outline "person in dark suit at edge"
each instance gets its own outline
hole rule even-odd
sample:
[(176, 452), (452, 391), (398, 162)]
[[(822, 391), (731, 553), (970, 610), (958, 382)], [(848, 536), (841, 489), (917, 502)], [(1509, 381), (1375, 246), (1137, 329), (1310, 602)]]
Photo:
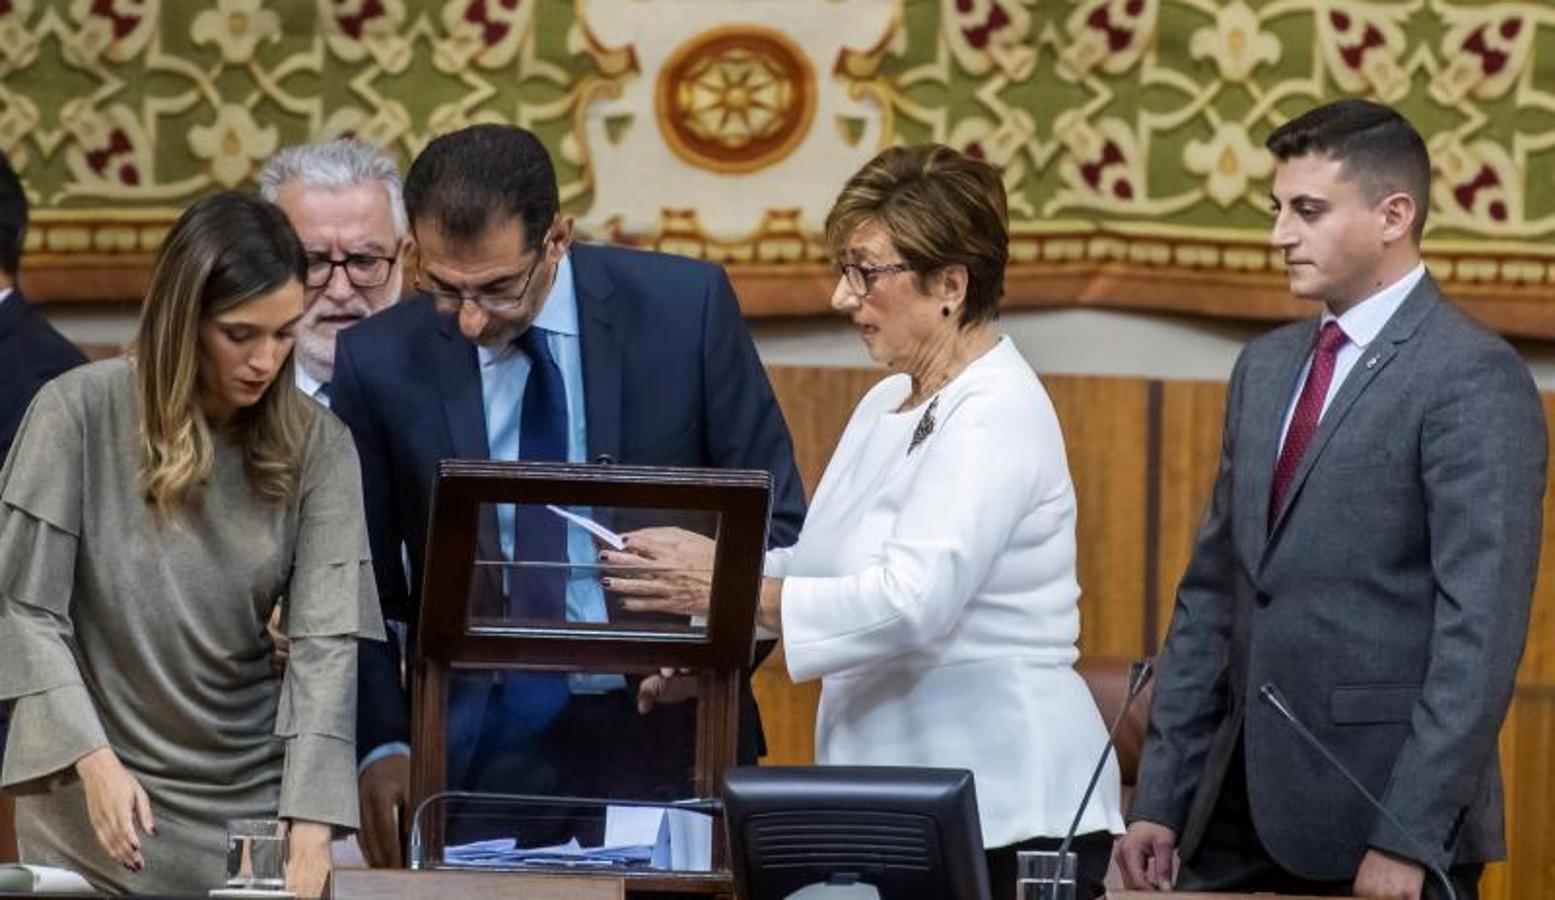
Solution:
[[(87, 361), (76, 346), (58, 332), (22, 295), (17, 285), (22, 251), (28, 222), (28, 201), (19, 179), (6, 156), (0, 152), (0, 359), (5, 361), (0, 367), (0, 464), (4, 463), (23, 417), (34, 396), (45, 383), (66, 371)], [(3, 752), (9, 714), (5, 705), (0, 703), (0, 752)], [(0, 798), (0, 803), (10, 803), (6, 798)]]
[[(655, 253), (574, 243), (574, 220), (561, 212), (550, 155), (532, 133), (514, 126), (478, 125), (436, 139), (412, 162), (404, 192), (418, 268), (417, 295), (343, 333), (338, 340), (333, 383), (334, 409), (354, 433), (363, 467), (365, 505), (385, 616), (415, 623), (435, 467), (444, 458), (481, 458), (764, 469), (775, 478), (769, 544), (791, 545), (803, 520), (804, 502), (788, 432), (724, 271), (717, 265)], [(566, 682), (530, 675), (529, 679), (477, 676), (454, 685), (450, 697), (449, 787), (557, 794), (658, 797), (689, 787), (687, 778), (676, 784), (673, 756), (690, 757), (693, 718), (672, 705), (637, 714), (656, 680), (636, 692), (619, 676), (568, 676)], [(393, 641), (362, 657), (358, 730), (364, 853), (374, 865), (397, 866), (408, 821), (408, 702)], [(562, 596), (544, 600), (573, 620), (598, 620), (608, 615), (596, 580), (579, 588), (575, 578)], [(742, 762), (756, 760), (760, 725), (747, 687), (740, 725)], [(507, 519), (499, 525), (506, 558), (512, 558), (514, 534), (539, 535), (548, 525)], [(592, 559), (596, 550), (575, 526), (564, 538), (568, 560)]]
[[(1162, 657), (1137, 789), (1116, 856), (1131, 887), (1169, 887), (1174, 848), (1182, 862), (1175, 888), (1417, 898), (1442, 896), (1426, 864), (1446, 870), (1460, 898), (1475, 898), (1483, 864), (1506, 854), (1497, 743), (1526, 637), (1539, 546), (1547, 435), (1540, 399), (1527, 367), (1510, 345), (1448, 304), (1422, 263), (1420, 242), (1429, 204), (1431, 168), (1425, 143), (1410, 122), (1386, 106), (1346, 99), (1311, 111), (1276, 129), (1267, 142), (1275, 158), (1273, 246), (1284, 254), (1292, 294), (1324, 304), (1321, 316), (1276, 330), (1246, 346), (1231, 374), (1218, 479), (1183, 580)], [(1259, 694), (1273, 684), (1289, 706), (1408, 830), (1409, 839), (1390, 826)]]
[(28, 222), (28, 202), (18, 177), (5, 156), (0, 153), (0, 358), (6, 361), (0, 368), (0, 463), (6, 458), (20, 422), (33, 397), (45, 382), (86, 361), (84, 355), (25, 300), (17, 286), (21, 254)]

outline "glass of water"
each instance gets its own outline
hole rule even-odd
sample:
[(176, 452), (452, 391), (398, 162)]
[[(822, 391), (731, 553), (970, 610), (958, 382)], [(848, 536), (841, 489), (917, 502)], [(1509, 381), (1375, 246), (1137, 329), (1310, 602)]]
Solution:
[(281, 890), (285, 885), (285, 865), (288, 852), (286, 823), (278, 819), (236, 819), (228, 823), (227, 848), (226, 885), (232, 888)]
[(1072, 852), (1060, 853), (1056, 851), (1022, 851), (1017, 853), (1017, 877), (1016, 900), (1076, 900), (1076, 855)]

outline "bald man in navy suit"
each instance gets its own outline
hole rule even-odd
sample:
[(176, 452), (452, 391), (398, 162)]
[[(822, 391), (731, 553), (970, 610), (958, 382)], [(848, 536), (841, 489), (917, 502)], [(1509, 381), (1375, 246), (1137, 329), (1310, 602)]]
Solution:
[[(419, 268), (418, 295), (352, 328), (339, 337), (333, 382), (334, 410), (354, 431), (363, 468), (365, 501), (379, 590), (387, 616), (415, 623), (435, 468), (442, 458), (480, 458), (763, 469), (774, 481), (769, 539), (776, 547), (793, 543), (805, 507), (789, 435), (724, 271), (715, 265), (669, 255), (575, 243), (571, 216), (562, 215), (550, 156), (532, 133), (510, 126), (477, 126), (437, 139), (413, 162), (405, 181), (405, 199)], [(617, 675), (487, 679), (450, 692), (449, 787), (514, 792), (670, 799), (688, 788), (694, 717), (674, 706), (637, 713), (638, 685)], [(393, 642), (364, 648), (358, 732), (362, 761), (363, 850), (375, 865), (397, 864), (407, 796), (409, 709)], [(568, 584), (565, 605), (568, 620), (601, 621), (610, 615), (596, 581), (592, 587)], [(747, 695), (740, 728), (743, 759), (755, 761), (760, 722)], [(501, 524), (504, 555), (511, 555), (515, 531), (532, 537), (537, 529)]]

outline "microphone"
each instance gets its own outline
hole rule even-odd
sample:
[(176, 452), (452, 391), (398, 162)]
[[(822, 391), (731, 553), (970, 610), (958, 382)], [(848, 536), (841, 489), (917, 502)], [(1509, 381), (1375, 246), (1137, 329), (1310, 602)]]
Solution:
[(1153, 664), (1151, 659), (1147, 658), (1131, 664), (1130, 680), (1124, 703), (1110, 726), (1103, 749), (1068, 830), (1058, 850), (1061, 860), (1068, 852), (1085, 810), (1098, 783), (1109, 755), (1113, 752), (1115, 735), (1134, 701), (1153, 676)]
[(597, 465), (608, 465), (612, 464), (616, 461), (613, 456), (609, 454), (602, 453), (595, 456), (591, 462)]
[(1410, 848), (1441, 884), (1449, 900), (1457, 900), (1457, 895), (1447, 875), (1438, 865), (1431, 861), (1431, 855), (1397, 819), (1297, 717), (1289, 707), (1273, 683), (1265, 683), (1259, 690), (1261, 698), (1272, 708), (1353, 787), (1402, 835)]

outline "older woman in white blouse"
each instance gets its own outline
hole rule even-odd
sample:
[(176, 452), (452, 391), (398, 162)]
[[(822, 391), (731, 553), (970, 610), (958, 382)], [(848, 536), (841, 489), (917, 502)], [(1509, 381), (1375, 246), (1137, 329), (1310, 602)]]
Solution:
[[(893, 371), (859, 403), (820, 482), (797, 544), (768, 553), (757, 621), (781, 635), (793, 680), (822, 679), (815, 749), (819, 763), (958, 767), (973, 770), (995, 891), (1013, 882), (1014, 850), (1055, 846), (1070, 822), (1105, 738), (1104, 724), (1074, 664), (1079, 627), (1074, 495), (1058, 421), (1041, 383), (1010, 340), (994, 328), (1007, 254), (1007, 205), (998, 172), (945, 146), (929, 145), (886, 150), (848, 181), (827, 220), (827, 240), (841, 265), (832, 306), (849, 315), (872, 359)], [(606, 562), (641, 565), (644, 558), (667, 566), (659, 577), (613, 577), (607, 585), (635, 609), (695, 612), (706, 606), (706, 587), (667, 572), (710, 550), (705, 538), (665, 528), (631, 534), (626, 553), (606, 553)], [(1111, 765), (1080, 822), (1081, 880), (1101, 883), (1113, 833), (1122, 833), (1117, 770)]]

